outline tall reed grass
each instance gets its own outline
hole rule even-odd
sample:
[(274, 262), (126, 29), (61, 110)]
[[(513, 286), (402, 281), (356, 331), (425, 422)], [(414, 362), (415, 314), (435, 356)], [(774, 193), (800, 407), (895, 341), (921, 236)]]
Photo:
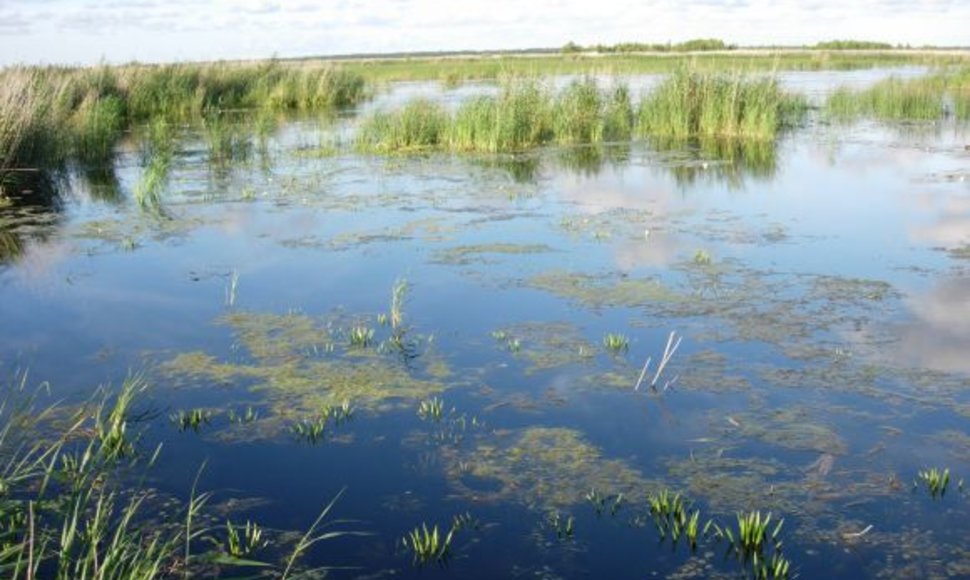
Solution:
[(160, 118), (173, 123), (197, 123), (225, 112), (242, 109), (260, 111), (328, 111), (357, 104), (369, 97), (369, 89), (361, 75), (330, 66), (289, 66), (271, 61), (263, 64), (195, 64), (78, 68), (52, 67), (16, 67), (0, 70), (0, 187), (13, 181), (21, 170), (55, 170), (72, 161), (87, 166), (104, 164), (112, 159), (116, 145), (125, 132)]
[(465, 152), (516, 152), (547, 144), (591, 144), (628, 142), (631, 138), (659, 137), (681, 139), (700, 137), (770, 140), (781, 130), (797, 122), (806, 109), (804, 99), (784, 93), (773, 79), (751, 78), (740, 75), (725, 76), (682, 69), (672, 75), (635, 106), (626, 85), (617, 85), (610, 89), (601, 89), (592, 78), (578, 79), (557, 93), (535, 80), (515, 80), (505, 83), (499, 95), (478, 97), (465, 102), (453, 114), (428, 101), (414, 101), (395, 112), (379, 112), (364, 120), (357, 135), (357, 146), (363, 150), (383, 153), (422, 150), (443, 150)]
[(970, 120), (970, 68), (962, 68), (934, 73), (927, 76), (905, 80), (894, 77), (881, 81), (866, 89), (854, 90), (844, 87), (836, 90), (826, 99), (825, 110), (830, 119), (847, 120), (861, 118), (870, 118), (892, 121), (936, 121), (949, 116), (961, 120)]
[(749, 78), (738, 73), (730, 75), (714, 75), (680, 68), (641, 101), (637, 117), (636, 133), (641, 136), (659, 136), (672, 138), (715, 137), (766, 140), (774, 138), (780, 130), (796, 123), (808, 107), (803, 99), (783, 92), (774, 78)]

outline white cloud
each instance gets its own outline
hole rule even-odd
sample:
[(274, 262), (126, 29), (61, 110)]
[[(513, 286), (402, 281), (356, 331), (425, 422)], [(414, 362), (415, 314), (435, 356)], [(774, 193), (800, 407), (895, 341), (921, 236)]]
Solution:
[(553, 47), (572, 40), (585, 44), (628, 41), (663, 42), (713, 36), (741, 44), (791, 44), (838, 38), (859, 38), (914, 44), (965, 44), (970, 42), (963, 28), (970, 19), (970, 2), (959, 0), (808, 0), (599, 0), (493, 0), (489, 2), (422, 0), (329, 0), (320, 2), (269, 0), (0, 0), (0, 62), (74, 62), (193, 59), (328, 54), (391, 51)]

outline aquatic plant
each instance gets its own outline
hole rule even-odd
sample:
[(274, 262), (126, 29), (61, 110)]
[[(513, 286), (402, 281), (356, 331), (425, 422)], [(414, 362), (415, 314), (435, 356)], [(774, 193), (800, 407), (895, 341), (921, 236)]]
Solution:
[(344, 401), (341, 405), (337, 406), (324, 405), (316, 416), (299, 420), (291, 426), (291, 432), (296, 438), (315, 445), (325, 439), (327, 427), (331, 424), (337, 426), (353, 418), (354, 410), (348, 401)]
[(444, 401), (440, 398), (434, 397), (430, 399), (420, 401), (417, 413), (421, 420), (437, 422), (441, 421), (444, 416)]
[[(316, 531), (341, 494), (335, 497), (292, 549), (282, 570), (273, 564), (241, 558), (268, 545), (269, 539), (258, 525), (247, 522), (245, 528), (226, 523), (226, 543), (217, 542), (211, 527), (197, 523), (212, 520), (204, 511), (212, 494), (197, 491), (202, 470), (198, 471), (187, 500), (175, 502), (176, 509), (159, 509), (159, 490), (143, 489), (130, 480), (129, 468), (153, 466), (161, 448), (146, 456), (136, 447), (138, 440), (127, 429), (137, 397), (146, 390), (141, 376), (129, 377), (117, 393), (103, 391), (89, 403), (74, 409), (51, 407), (36, 409), (33, 404), (46, 389), (31, 394), (26, 391), (27, 376), (24, 372), (19, 381), (0, 392), (0, 459), (3, 465), (0, 492), (3, 496), (0, 523), (0, 569), (7, 578), (26, 580), (39, 577), (148, 580), (182, 575), (190, 577), (211, 574), (211, 566), (260, 568), (284, 578), (291, 577), (302, 554), (315, 543), (355, 532), (331, 530), (321, 534)], [(197, 554), (199, 547), (212, 544), (223, 553), (208, 551)]]
[(175, 424), (180, 432), (190, 429), (195, 432), (198, 433), (203, 426), (210, 423), (212, 416), (212, 411), (205, 409), (193, 409), (188, 411), (180, 410), (170, 416), (170, 420)]
[(608, 506), (609, 512), (611, 516), (615, 516), (619, 511), (624, 502), (624, 494), (620, 493), (612, 497), (600, 494), (596, 488), (592, 488), (586, 493), (585, 498), (593, 508), (597, 516), (602, 515)]
[(866, 89), (854, 90), (843, 87), (831, 93), (825, 103), (825, 112), (829, 117), (839, 120), (848, 120), (865, 117), (894, 121), (931, 121), (950, 116), (960, 119), (970, 119), (970, 97), (967, 92), (970, 87), (970, 69), (964, 67), (906, 80), (894, 77), (883, 80)]
[(696, 549), (698, 541), (698, 527), (700, 514), (699, 510), (690, 511), (687, 503), (679, 493), (675, 494), (665, 488), (659, 492), (648, 494), (647, 499), (651, 516), (662, 541), (669, 535), (675, 545), (684, 536), (691, 550)]
[(712, 264), (712, 258), (709, 252), (702, 249), (698, 249), (695, 253), (693, 257), (693, 261), (695, 264), (704, 266)]
[(557, 538), (561, 540), (571, 540), (575, 533), (575, 521), (572, 515), (563, 516), (557, 510), (548, 516), (548, 523), (555, 533)]
[(392, 329), (398, 329), (403, 325), (404, 319), (403, 309), (407, 294), (410, 288), (410, 286), (406, 278), (398, 278), (392, 287), (392, 295), (390, 311), (390, 318)]
[(782, 542), (779, 536), (784, 520), (780, 520), (771, 528), (771, 513), (764, 516), (759, 511), (744, 513), (738, 513), (736, 519), (736, 527), (721, 526), (711, 520), (705, 527), (705, 534), (709, 529), (713, 529), (715, 538), (727, 540), (729, 552), (733, 552), (742, 566), (748, 566), (753, 577), (759, 580), (780, 579), (788, 579), (790, 571), (790, 562), (782, 553)]
[(942, 498), (946, 493), (950, 480), (950, 472), (948, 468), (941, 469), (935, 467), (922, 470), (918, 473), (918, 481), (924, 483), (932, 498)]
[(731, 75), (704, 73), (682, 67), (673, 73), (641, 101), (637, 114), (636, 134), (643, 137), (652, 136), (679, 138), (713, 136), (762, 140), (774, 138), (779, 131), (798, 122), (807, 108), (804, 99), (784, 93), (774, 78), (748, 78), (739, 73)]
[[(681, 344), (682, 338), (677, 336), (675, 330), (669, 333), (664, 352), (661, 357), (659, 363), (650, 380), (650, 387), (655, 389), (661, 378), (666, 367)], [(648, 357), (642, 369), (634, 388), (636, 392), (650, 375), (650, 366), (652, 361), (652, 357)], [(664, 391), (677, 380), (677, 377), (674, 378), (664, 383)]]
[(416, 527), (407, 534), (401, 541), (403, 547), (412, 553), (414, 565), (422, 565), (434, 562), (444, 565), (450, 554), (450, 549), (455, 531), (454, 527), (450, 528), (447, 533), (441, 532), (436, 524), (429, 529), (425, 522), (420, 527)]
[(263, 64), (223, 63), (204, 64), (100, 66), (85, 68), (53, 67), (12, 67), (0, 71), (0, 184), (6, 185), (19, 177), (21, 171), (43, 172), (61, 169), (69, 159), (88, 166), (110, 164), (116, 146), (125, 132), (161, 120), (171, 123), (198, 123), (208, 127), (206, 133), (215, 159), (231, 158), (247, 147), (247, 140), (211, 122), (220, 112), (228, 110), (307, 110), (328, 111), (357, 104), (369, 97), (363, 76), (333, 67), (307, 67), (287, 66), (271, 61)]
[(375, 334), (374, 329), (362, 326), (352, 327), (349, 333), (349, 342), (352, 347), (365, 348), (373, 343), (374, 335)]
[(244, 527), (240, 528), (232, 524), (231, 520), (226, 520), (225, 528), (227, 537), (226, 544), (226, 552), (231, 556), (235, 558), (242, 558), (247, 557), (259, 550), (268, 546), (269, 542), (263, 538), (263, 529), (257, 524), (247, 520)]
[(245, 410), (240, 414), (235, 411), (235, 409), (230, 409), (228, 412), (228, 418), (231, 423), (235, 423), (246, 424), (251, 423), (257, 420), (259, 416), (258, 412), (251, 406), (247, 406)]
[(603, 346), (609, 351), (614, 354), (622, 353), (628, 351), (630, 342), (629, 339), (625, 335), (617, 333), (607, 333), (602, 340)]
[(98, 445), (98, 453), (107, 461), (115, 461), (132, 455), (137, 437), (128, 432), (129, 415), (131, 411), (131, 406), (136, 396), (147, 389), (147, 383), (143, 375), (131, 375), (126, 378), (117, 394), (112, 398), (106, 394), (94, 410), (93, 416), (95, 440)]

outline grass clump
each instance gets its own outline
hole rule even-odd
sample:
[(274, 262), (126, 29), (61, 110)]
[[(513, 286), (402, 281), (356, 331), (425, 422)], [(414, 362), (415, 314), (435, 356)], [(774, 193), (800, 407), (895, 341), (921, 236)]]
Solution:
[(780, 520), (771, 527), (772, 514), (763, 515), (759, 510), (746, 513), (738, 513), (736, 519), (736, 527), (719, 525), (712, 521), (706, 528), (714, 530), (714, 537), (728, 541), (728, 552), (734, 554), (743, 567), (749, 567), (750, 576), (758, 580), (779, 580), (789, 578), (791, 565), (789, 560), (782, 554), (782, 542), (780, 535), (784, 520)]
[(429, 529), (425, 522), (420, 527), (416, 527), (407, 534), (401, 541), (403, 547), (413, 554), (413, 563), (418, 566), (434, 562), (444, 565), (450, 554), (451, 545), (455, 531), (454, 527), (450, 528), (447, 533), (441, 531), (436, 523)]
[(771, 140), (782, 129), (797, 121), (806, 108), (804, 100), (784, 93), (774, 79), (750, 79), (740, 75), (729, 76), (697, 72), (684, 68), (674, 73), (659, 87), (635, 105), (627, 87), (619, 84), (610, 89), (601, 89), (591, 76), (575, 81), (557, 93), (534, 80), (520, 80), (507, 83), (498, 96), (481, 96), (465, 102), (453, 114), (425, 100), (414, 101), (395, 112), (378, 112), (364, 121), (357, 136), (357, 145), (361, 150), (382, 153), (439, 150), (458, 152), (516, 152), (548, 144), (576, 145), (627, 142), (634, 137), (687, 139), (701, 137)]
[(69, 162), (88, 167), (102, 167), (112, 161), (116, 145), (125, 133), (162, 119), (169, 123), (197, 123), (227, 111), (246, 110), (259, 117), (261, 111), (328, 111), (358, 104), (370, 96), (362, 75), (330, 66), (287, 66), (272, 61), (262, 64), (202, 64), (101, 66), (84, 68), (64, 67), (14, 67), (0, 70), (0, 188), (0, 195), (17, 189), (25, 171), (54, 171), (63, 169)]
[(948, 468), (940, 469), (936, 467), (923, 470), (918, 473), (918, 482), (921, 482), (927, 489), (933, 499), (941, 498), (946, 494), (950, 479), (950, 473)]
[(352, 533), (332, 529), (322, 534), (317, 529), (336, 501), (335, 497), (286, 557), (285, 566), (252, 559), (253, 555), (279, 540), (289, 543), (284, 534), (267, 532), (252, 522), (240, 528), (228, 522), (224, 528), (207, 525), (213, 518), (204, 510), (212, 494), (196, 492), (201, 470), (186, 501), (160, 498), (159, 491), (140, 487), (147, 478), (138, 476), (138, 471), (153, 466), (161, 448), (146, 455), (133, 426), (149, 415), (137, 409), (146, 385), (140, 376), (129, 377), (116, 394), (105, 391), (76, 409), (35, 406), (46, 387), (29, 394), (24, 373), (0, 390), (0, 569), (6, 579), (50, 578), (60, 580), (87, 578), (92, 580), (209, 577), (215, 565), (225, 569), (257, 567), (274, 577), (288, 578), (298, 571), (297, 560), (314, 543)]
[(630, 342), (628, 337), (622, 334), (616, 333), (608, 333), (603, 338), (602, 342), (604, 347), (610, 352), (614, 354), (620, 354), (628, 351)]
[(853, 90), (843, 87), (833, 92), (825, 102), (825, 111), (829, 117), (838, 120), (849, 120), (859, 118), (871, 118), (889, 121), (935, 121), (947, 117), (965, 120), (970, 119), (970, 69), (962, 68), (907, 80), (891, 77), (863, 90)]
[(692, 551), (696, 549), (698, 543), (700, 510), (690, 511), (689, 506), (680, 494), (673, 494), (665, 488), (656, 494), (651, 494), (647, 497), (651, 515), (661, 539), (665, 539), (669, 535), (675, 545), (683, 536)]
[(641, 101), (638, 111), (636, 133), (641, 136), (683, 139), (693, 137), (715, 137), (765, 140), (773, 139), (780, 130), (797, 122), (807, 108), (804, 99), (785, 93), (774, 78), (748, 78), (740, 74), (727, 75), (699, 72), (684, 68), (673, 73)]

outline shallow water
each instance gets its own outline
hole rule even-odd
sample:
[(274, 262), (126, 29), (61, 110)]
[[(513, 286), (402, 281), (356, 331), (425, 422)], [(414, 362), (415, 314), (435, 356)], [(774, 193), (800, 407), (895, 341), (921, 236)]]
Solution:
[[(373, 535), (322, 542), (310, 555), (314, 564), (354, 567), (333, 577), (687, 577), (736, 576), (741, 569), (718, 542), (704, 542), (697, 551), (659, 540), (645, 498), (663, 486), (684, 493), (708, 517), (727, 523), (738, 510), (763, 510), (784, 518), (785, 554), (800, 577), (937, 577), (967, 575), (968, 500), (955, 483), (970, 471), (970, 358), (970, 132), (958, 126), (830, 126), (816, 120), (765, 151), (662, 150), (643, 142), (629, 147), (551, 149), (523, 157), (372, 157), (312, 154), (315, 143), (332, 129), (307, 121), (281, 128), (265, 150), (224, 168), (210, 164), (201, 145), (190, 146), (177, 160), (165, 196), (167, 219), (144, 214), (130, 198), (143, 168), (135, 151), (122, 154), (112, 175), (75, 175), (61, 186), (62, 204), (4, 210), (0, 281), (0, 359), (5, 370), (23, 367), (68, 402), (84, 399), (100, 384), (119, 384), (130, 371), (145, 371), (153, 384), (146, 406), (160, 411), (142, 426), (146, 448), (165, 442), (151, 485), (184, 498), (201, 463), (207, 463), (200, 485), (233, 506), (234, 520), (254, 519), (270, 529), (302, 530), (342, 488), (334, 515)], [(445, 526), (467, 511), (479, 524), (457, 533), (448, 567), (414, 568), (399, 539), (421, 522)], [(333, 426), (315, 445), (293, 435), (292, 426), (345, 399), (357, 408), (352, 420)], [(843, 82), (866, 83), (884, 73), (786, 74), (785, 82), (814, 94)], [(939, 466), (955, 473), (949, 493), (937, 501), (914, 482), (920, 469)], [(215, 416), (199, 433), (178, 431), (168, 414), (202, 406)], [(393, 285), (406, 279), (400, 330), (379, 322), (391, 309)], [(437, 396), (446, 403), (440, 420), (418, 417), (419, 402)], [(660, 376), (653, 377), (671, 332), (683, 339)], [(603, 346), (607, 333), (622, 333), (630, 344), (614, 354)], [(371, 345), (351, 346), (350, 332), (359, 327), (375, 331)], [(252, 424), (230, 424), (228, 410), (260, 412)], [(574, 518), (573, 534), (562, 533), (567, 518)]]

